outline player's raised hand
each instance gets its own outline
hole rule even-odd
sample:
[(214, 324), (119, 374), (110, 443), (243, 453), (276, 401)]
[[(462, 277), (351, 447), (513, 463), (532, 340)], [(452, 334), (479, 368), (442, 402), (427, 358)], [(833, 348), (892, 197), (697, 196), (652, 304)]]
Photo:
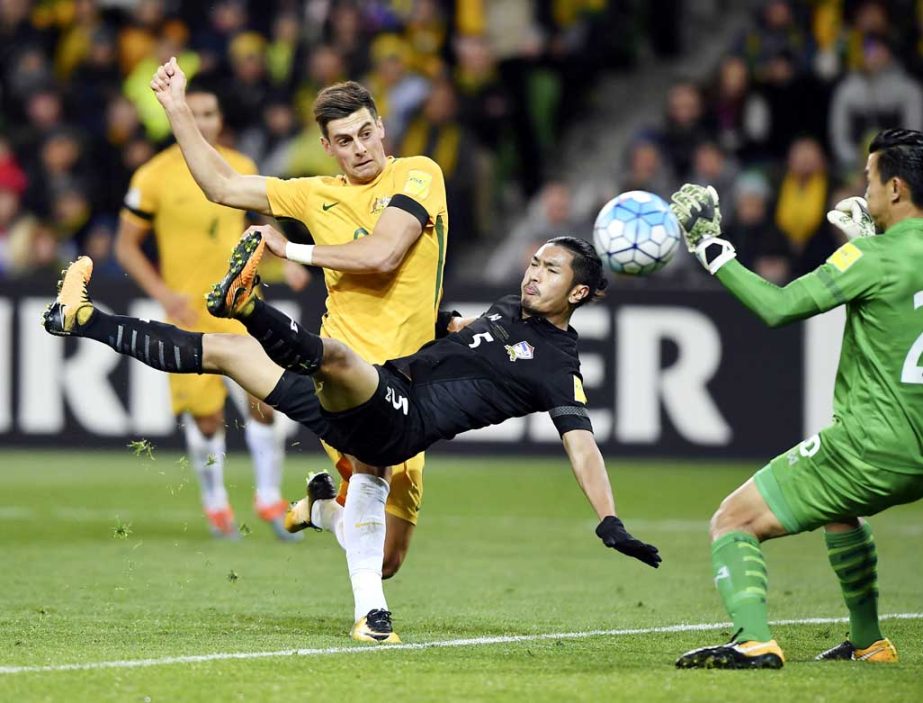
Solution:
[(671, 197), (670, 209), (676, 217), (683, 231), (688, 250), (693, 254), (704, 239), (720, 237), (721, 233), (721, 215), (719, 205), (719, 196), (713, 187), (687, 183)]
[(244, 237), (254, 232), (259, 232), (268, 249), (274, 254), (282, 259), (286, 259), (286, 245), (288, 241), (284, 235), (270, 225), (254, 225), (246, 229), (241, 237)]
[(827, 220), (844, 233), (849, 241), (859, 238), (872, 236), (876, 235), (876, 227), (868, 209), (867, 201), (861, 197), (855, 196), (841, 200), (835, 205), (833, 210), (827, 212)]
[(662, 560), (656, 547), (642, 542), (631, 535), (625, 528), (621, 520), (617, 517), (611, 515), (604, 518), (596, 528), (596, 533), (606, 546), (614, 549), (626, 555), (637, 559), (654, 568), (658, 568)]
[(185, 93), (187, 81), (185, 74), (179, 66), (174, 56), (168, 62), (159, 66), (152, 79), (150, 85), (158, 100), (166, 111), (181, 104), (185, 101)]

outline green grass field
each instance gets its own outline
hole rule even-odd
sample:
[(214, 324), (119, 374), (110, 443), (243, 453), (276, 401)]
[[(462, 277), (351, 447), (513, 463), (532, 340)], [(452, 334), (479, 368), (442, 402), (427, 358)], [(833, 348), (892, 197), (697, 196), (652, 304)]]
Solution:
[[(455, 646), (368, 648), (347, 639), (353, 607), (342, 553), (331, 536), (309, 533), (301, 544), (279, 544), (251, 513), (250, 467), (245, 456), (230, 457), (227, 474), (238, 517), (251, 531), (237, 544), (211, 540), (199, 512), (196, 482), (175, 454), (155, 452), (153, 460), (125, 452), (2, 452), (0, 460), (0, 701), (337, 701), (387, 699), (402, 701), (837, 701), (923, 701), (923, 616), (887, 621), (886, 630), (902, 654), (901, 664), (889, 666), (813, 662), (814, 654), (844, 638), (845, 623), (793, 623), (774, 628), (790, 662), (779, 672), (676, 671), (672, 660), (686, 649), (727, 639), (731, 633), (711, 582), (706, 525), (718, 501), (751, 473), (755, 466), (610, 461), (620, 512), (631, 531), (660, 547), (665, 562), (658, 571), (603, 548), (592, 532), (595, 522), (562, 456), (547, 460), (431, 459), (427, 471), (425, 507), (409, 560), (386, 588), (398, 633), (410, 646), (470, 639)], [(840, 618), (846, 614), (819, 533), (766, 544), (772, 619)], [(923, 503), (894, 509), (873, 520), (879, 551), (882, 613), (923, 612), (921, 546)], [(286, 485), (290, 497), (301, 494), (305, 472), (325, 466), (318, 456), (289, 455)], [(703, 631), (590, 634), (599, 630), (653, 629), (685, 624), (714, 625)], [(239, 658), (165, 662), (158, 660), (240, 652)], [(146, 666), (64, 666), (155, 660)], [(524, 636), (490, 644), (485, 637)], [(256, 655), (287, 650), (313, 650), (274, 656)]]

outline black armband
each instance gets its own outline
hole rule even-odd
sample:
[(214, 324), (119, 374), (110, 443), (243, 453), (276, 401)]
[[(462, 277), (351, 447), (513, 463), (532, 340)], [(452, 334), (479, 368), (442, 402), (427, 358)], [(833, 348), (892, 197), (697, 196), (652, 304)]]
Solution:
[(448, 327), (453, 318), (461, 317), (461, 314), (456, 311), (438, 310), (435, 326), (435, 338), (439, 339), (448, 335), (449, 333)]
[(417, 219), (420, 223), (422, 228), (425, 228), (431, 217), (424, 206), (412, 198), (404, 194), (395, 194), (390, 200), (388, 206), (400, 209), (408, 213)]

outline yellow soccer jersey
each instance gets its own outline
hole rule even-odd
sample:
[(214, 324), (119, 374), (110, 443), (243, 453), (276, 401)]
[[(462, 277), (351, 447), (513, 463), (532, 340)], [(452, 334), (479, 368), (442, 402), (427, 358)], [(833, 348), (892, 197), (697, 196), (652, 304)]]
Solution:
[[(199, 313), (197, 328), (203, 331), (244, 331), (238, 322), (215, 319), (207, 313), (204, 296), (215, 282), (219, 281), (226, 274), (228, 258), (246, 226), (245, 212), (209, 202), (190, 172), (177, 145), (173, 145), (161, 152), (135, 172), (125, 199), (122, 216), (144, 227), (153, 227), (158, 250), (160, 274), (169, 289), (189, 295), (192, 307)], [(223, 158), (237, 171), (244, 174), (256, 174), (256, 166), (249, 158), (233, 150), (217, 147)]]
[(410, 249), (397, 271), (386, 274), (361, 274), (324, 270), (328, 294), (322, 334), (345, 342), (370, 362), (377, 363), (411, 353), (433, 338), (436, 316), (442, 293), (442, 280), (448, 229), (445, 187), (441, 168), (429, 158), (420, 156), (405, 158), (389, 157), (385, 168), (375, 181), (362, 185), (350, 185), (344, 176), (287, 179), (267, 178), (267, 194), (274, 216), (296, 218), (306, 225), (317, 245), (334, 245), (349, 242), (372, 232), (379, 217), (394, 195), (404, 194), (426, 208), (429, 218), (420, 238)]

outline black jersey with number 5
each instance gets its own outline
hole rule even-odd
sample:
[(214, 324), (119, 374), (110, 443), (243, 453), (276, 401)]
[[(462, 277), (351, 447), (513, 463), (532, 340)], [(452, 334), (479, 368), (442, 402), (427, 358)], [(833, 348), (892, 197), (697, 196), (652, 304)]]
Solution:
[(541, 317), (523, 317), (519, 296), (508, 296), (496, 302), (486, 313), (462, 330), (430, 343), (412, 355), (386, 362), (411, 379), (412, 401), (421, 413), (424, 437), (419, 439), (427, 446), (438, 439), (449, 439), (460, 433), (536, 412), (548, 412), (560, 434), (577, 429), (593, 431), (587, 412), (577, 349), (577, 333), (571, 328), (562, 330)]

